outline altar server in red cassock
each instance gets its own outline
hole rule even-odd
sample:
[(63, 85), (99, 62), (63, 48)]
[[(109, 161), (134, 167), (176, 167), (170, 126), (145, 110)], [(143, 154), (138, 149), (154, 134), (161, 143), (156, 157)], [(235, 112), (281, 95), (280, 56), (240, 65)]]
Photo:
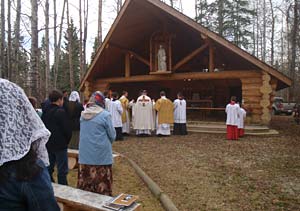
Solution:
[(244, 124), (246, 116), (246, 112), (243, 107), (243, 105), (240, 105), (239, 113), (238, 124), (238, 129), (239, 137), (243, 137), (245, 132), (244, 131)]
[(225, 111), (227, 115), (226, 126), (227, 124), (227, 139), (230, 140), (238, 140), (238, 135), (239, 137), (238, 130), (238, 122), (239, 112), (240, 108), (238, 104), (236, 104), (236, 97), (234, 96), (231, 97), (231, 102), (226, 106), (226, 110)]

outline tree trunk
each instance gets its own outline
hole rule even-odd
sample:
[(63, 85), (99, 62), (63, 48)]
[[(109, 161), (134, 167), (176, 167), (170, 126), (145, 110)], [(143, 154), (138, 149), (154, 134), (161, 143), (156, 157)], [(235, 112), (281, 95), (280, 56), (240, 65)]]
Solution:
[(20, 63), (19, 59), (20, 41), (20, 30), (21, 12), (21, 0), (17, 0), (16, 12), (16, 16), (14, 28), (14, 36), (15, 34), (14, 41), (14, 45), (13, 50), (14, 48), (13, 59), (14, 59), (12, 71), (12, 80), (16, 82), (17, 84), (19, 81), (19, 69)]
[(3, 0), (1, 0), (1, 38), (0, 43), (1, 41), (0, 48), (0, 77), (5, 77), (5, 70), (4, 72), (5, 66), (4, 58), (5, 52), (5, 1)]
[(99, 0), (98, 11), (98, 47), (102, 45), (102, 0)]
[(39, 97), (38, 94), (39, 93), (38, 88), (38, 55), (39, 57), (38, 52), (39, 51), (38, 46), (38, 4), (37, 0), (31, 0), (31, 53), (30, 64), (30, 68), (28, 76), (28, 81), (29, 91), (29, 95), (33, 96), (37, 98)]
[(79, 45), (80, 59), (80, 81), (82, 81), (84, 74), (83, 56), (83, 44), (82, 23), (82, 7), (81, 0), (79, 0), (79, 37), (80, 41)]
[(55, 61), (54, 68), (55, 72), (54, 70), (55, 75), (54, 79), (55, 89), (57, 88), (56, 85), (57, 87), (58, 70), (58, 64), (60, 56), (61, 47), (62, 33), (62, 29), (64, 17), (65, 8), (66, 0), (64, 0), (63, 5), (61, 20), (59, 32), (59, 37), (57, 45), (56, 43), (55, 58), (56, 58)]
[(219, 0), (218, 3), (218, 19), (217, 17), (218, 23), (218, 31), (219, 35), (223, 36), (224, 30), (224, 4), (223, 0)]
[(73, 55), (72, 48), (73, 50), (72, 39), (72, 31), (70, 22), (69, 9), (69, 3), (67, 0), (67, 21), (68, 29), (67, 27), (68, 43), (69, 59), (69, 74), (70, 86), (71, 90), (74, 90), (74, 79), (73, 62)]
[(296, 74), (295, 70), (296, 64), (296, 54), (297, 48), (296, 50), (297, 43), (297, 39), (299, 23), (298, 4), (298, 0), (294, 0), (294, 9), (293, 7), (294, 17), (293, 24), (291, 34), (291, 58), (290, 65), (291, 77), (294, 83), (293, 84), (291, 88), (290, 96), (291, 100), (294, 100), (296, 92), (296, 86), (295, 82), (296, 82), (295, 78)]
[(122, 7), (122, 0), (117, 0), (117, 13), (119, 13)]
[(271, 41), (270, 39), (271, 43), (271, 64), (273, 67), (274, 63), (274, 45), (275, 29), (275, 18), (273, 5), (272, 0), (269, 0), (271, 9), (272, 22), (271, 25), (272, 23), (271, 32)]
[(45, 5), (45, 35), (46, 59), (45, 79), (45, 96), (46, 98), (49, 92), (49, 84), (50, 66), (50, 57), (49, 40), (49, 0), (46, 0)]
[(57, 76), (56, 63), (58, 62), (57, 53), (57, 19), (56, 4), (56, 0), (53, 0), (53, 5), (54, 17), (53, 15), (54, 28), (53, 32), (54, 38), (54, 60), (53, 77), (52, 79), (54, 88), (55, 90), (57, 87), (57, 79), (56, 81)]
[(266, 29), (267, 25), (266, 14), (267, 10), (266, 12), (266, 0), (263, 0), (263, 27), (262, 42), (262, 49), (263, 47), (262, 54), (262, 60), (265, 61), (266, 61)]
[(7, 10), (7, 28), (8, 26), (7, 33), (7, 65), (8, 79), (11, 80), (12, 80), (12, 67), (11, 63), (12, 57), (11, 58), (12, 52), (12, 46), (11, 23), (11, 1), (8, 1)]
[(88, 17), (88, 0), (87, 0), (85, 1), (84, 2), (84, 27), (83, 44), (83, 68), (85, 72), (86, 69), (86, 45), (87, 37), (88, 23), (87, 25)]

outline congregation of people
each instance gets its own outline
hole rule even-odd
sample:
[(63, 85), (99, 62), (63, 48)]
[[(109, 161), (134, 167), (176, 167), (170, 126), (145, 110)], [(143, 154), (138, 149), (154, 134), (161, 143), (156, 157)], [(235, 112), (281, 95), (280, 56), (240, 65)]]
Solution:
[[(48, 97), (42, 104), (42, 110), (37, 109), (37, 99), (33, 97), (28, 98), (24, 92), (19, 86), (4, 79), (0, 79), (0, 89), (1, 93), (0, 102), (0, 148), (1, 152), (0, 161), (0, 208), (16, 207), (20, 210), (50, 210), (55, 211), (59, 209), (55, 199), (51, 182), (57, 181), (61, 185), (68, 185), (68, 148), (72, 147), (79, 150), (79, 162), (77, 187), (83, 190), (112, 196), (113, 175), (112, 170), (113, 159), (112, 144), (116, 139), (121, 141), (134, 132), (139, 137), (149, 136), (154, 134), (158, 136), (170, 136), (173, 123), (173, 135), (187, 135), (186, 118), (186, 102), (182, 93), (177, 93), (177, 98), (172, 102), (166, 95), (164, 91), (160, 91), (160, 98), (156, 100), (150, 98), (146, 90), (142, 90), (136, 100), (129, 101), (127, 91), (123, 91), (121, 97), (115, 92), (94, 92), (89, 99), (85, 101), (84, 106), (80, 102), (80, 97), (78, 91), (72, 91), (69, 97), (66, 91), (62, 92), (55, 90), (51, 91)], [(232, 97), (230, 103), (226, 106), (227, 120), (227, 139), (235, 140), (244, 135), (244, 119), (246, 115), (245, 110), (236, 103), (236, 98)], [(57, 180), (53, 176), (56, 166), (57, 172)]]

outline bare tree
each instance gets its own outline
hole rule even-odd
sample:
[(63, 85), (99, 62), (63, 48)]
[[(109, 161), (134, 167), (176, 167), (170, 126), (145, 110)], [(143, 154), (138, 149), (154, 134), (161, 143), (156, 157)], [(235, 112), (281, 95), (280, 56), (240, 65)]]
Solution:
[(31, 52), (30, 65), (30, 69), (28, 75), (28, 84), (27, 82), (29, 94), (30, 95), (38, 98), (38, 59), (39, 55), (38, 50), (39, 52), (38, 45), (38, 0), (31, 0)]
[(272, 0), (269, 0), (271, 12), (271, 20), (272, 18), (271, 25), (271, 41), (270, 39), (271, 43), (271, 64), (273, 67), (274, 63), (274, 41), (275, 37), (274, 39), (275, 35), (275, 18), (273, 4)]
[(291, 72), (291, 77), (294, 81), (294, 82), (291, 88), (290, 97), (293, 101), (294, 100), (296, 89), (295, 79), (296, 73), (295, 66), (296, 68), (296, 53), (297, 39), (299, 27), (299, 22), (298, 5), (299, 5), (298, 0), (294, 0), (293, 11), (294, 18), (293, 20), (293, 24), (291, 32), (291, 57), (290, 66), (289, 68)]
[(12, 71), (12, 80), (18, 83), (19, 79), (18, 74), (19, 76), (19, 58), (20, 40), (20, 30), (21, 12), (21, 0), (17, 0), (16, 13), (16, 17), (14, 27), (14, 36), (15, 34), (14, 40), (14, 44), (13, 48), (14, 50), (13, 57), (14, 59)]
[(88, 19), (88, 2), (89, 2), (88, 0), (84, 0), (84, 24), (83, 41), (83, 68), (85, 72), (86, 68), (86, 45), (87, 39), (88, 23), (87, 25)]
[[(60, 25), (59, 34), (58, 43), (55, 44), (56, 47), (54, 51), (55, 51), (55, 55), (54, 70), (54, 88), (57, 88), (58, 69), (58, 64), (60, 56), (61, 47), (62, 33), (62, 29), (64, 17), (65, 10), (66, 0), (64, 0), (63, 5), (61, 20)], [(56, 25), (53, 27), (56, 28)]]
[(122, 7), (122, 0), (117, 0), (117, 13), (119, 13)]
[(49, 40), (49, 0), (46, 0), (45, 5), (45, 40), (46, 60), (45, 77), (45, 93), (46, 97), (49, 91), (49, 85), (50, 67), (50, 57)]
[(83, 42), (82, 25), (82, 5), (81, 0), (79, 0), (79, 37), (80, 41), (79, 45), (80, 57), (80, 81), (82, 80), (84, 73), (84, 65), (83, 60), (84, 62), (83, 55)]
[(266, 36), (267, 20), (266, 15), (267, 17), (266, 4), (266, 0), (263, 0), (263, 23), (262, 42), (262, 60), (265, 61), (266, 59), (266, 43), (267, 45)]
[(101, 46), (102, 42), (102, 9), (103, 3), (102, 5), (102, 0), (99, 0), (98, 7), (98, 45)]
[(70, 86), (71, 90), (74, 90), (74, 78), (73, 63), (73, 59), (72, 61), (73, 54), (72, 49), (73, 51), (72, 34), (73, 33), (70, 22), (69, 9), (69, 1), (67, 0), (67, 23), (68, 27), (67, 30), (68, 42), (69, 60), (69, 76)]
[(12, 75), (11, 60), (12, 42), (11, 24), (11, 1), (8, 1), (7, 10), (7, 28), (8, 26), (7, 33), (7, 67), (8, 79), (11, 80), (12, 80)]
[(1, 0), (1, 38), (0, 43), (1, 41), (0, 50), (0, 77), (4, 77), (4, 68), (5, 64), (4, 62), (5, 46), (5, 1), (3, 0)]

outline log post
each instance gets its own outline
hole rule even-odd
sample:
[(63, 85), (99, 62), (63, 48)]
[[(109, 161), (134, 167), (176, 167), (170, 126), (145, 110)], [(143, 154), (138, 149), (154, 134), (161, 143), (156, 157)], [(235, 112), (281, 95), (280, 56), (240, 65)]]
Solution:
[(128, 77), (126, 78), (130, 77), (130, 53), (126, 53), (125, 58), (125, 77)]
[(212, 44), (210, 42), (209, 49), (209, 72), (213, 72), (215, 67), (214, 66), (214, 48)]
[(91, 94), (91, 90), (92, 91), (90, 86), (90, 82), (86, 81), (84, 84), (84, 93), (83, 91), (84, 98), (85, 100), (90, 98)]
[(262, 94), (262, 99), (260, 103), (260, 104), (262, 107), (262, 112), (261, 119), (263, 124), (268, 125), (271, 119), (271, 109), (270, 111), (271, 103), (271, 96), (273, 91), (272, 87), (270, 83), (271, 79), (271, 77), (268, 73), (264, 72), (263, 71), (262, 78), (262, 87), (261, 85), (260, 91)]
[(260, 91), (260, 89), (262, 85), (262, 79), (261, 74), (257, 74), (257, 76), (253, 77), (241, 78), (242, 86), (242, 90), (243, 102), (244, 106), (247, 111), (247, 117), (246, 121), (248, 124), (251, 123), (257, 124), (261, 123), (262, 107), (260, 104), (262, 98), (262, 94)]

